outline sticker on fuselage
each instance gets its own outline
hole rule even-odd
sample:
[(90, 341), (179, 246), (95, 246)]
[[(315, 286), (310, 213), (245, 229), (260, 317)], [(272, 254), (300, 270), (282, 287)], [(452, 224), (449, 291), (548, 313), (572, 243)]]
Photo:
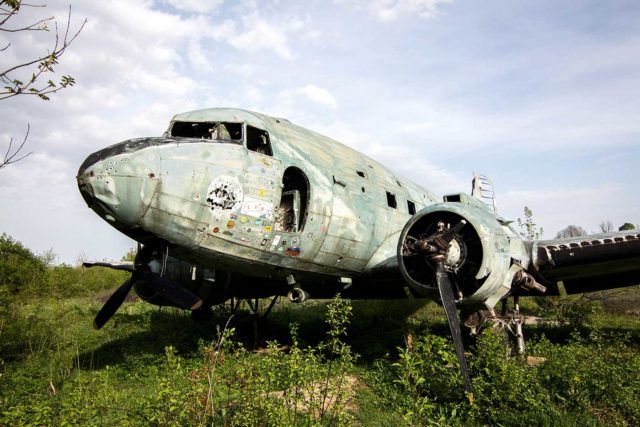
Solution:
[(246, 197), (243, 204), (241, 212), (246, 215), (253, 217), (258, 217), (266, 219), (270, 219), (273, 209), (273, 204), (271, 203), (249, 197)]
[(225, 175), (222, 175), (215, 178), (211, 183), (208, 188), (206, 201), (214, 211), (219, 210), (236, 210), (242, 204), (243, 198), (243, 190), (238, 180), (234, 177)]

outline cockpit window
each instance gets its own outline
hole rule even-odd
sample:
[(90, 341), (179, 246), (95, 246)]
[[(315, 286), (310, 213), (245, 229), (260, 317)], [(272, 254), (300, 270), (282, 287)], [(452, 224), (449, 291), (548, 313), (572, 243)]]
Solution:
[(174, 137), (178, 137), (202, 139), (209, 139), (223, 141), (233, 142), (241, 144), (243, 138), (242, 131), (243, 127), (242, 123), (224, 122), (189, 122), (177, 121), (173, 123), (170, 132), (170, 136)]
[(271, 156), (272, 152), (269, 137), (268, 132), (254, 127), (247, 124), (247, 149), (261, 154)]

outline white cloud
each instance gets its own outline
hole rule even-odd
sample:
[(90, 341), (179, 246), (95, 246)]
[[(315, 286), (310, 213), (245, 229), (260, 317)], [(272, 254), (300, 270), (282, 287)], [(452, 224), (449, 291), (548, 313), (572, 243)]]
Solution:
[(293, 56), (287, 42), (287, 36), (283, 30), (272, 25), (264, 20), (260, 20), (244, 18), (244, 27), (245, 31), (230, 38), (229, 41), (233, 46), (243, 51), (251, 53), (255, 53), (263, 51), (273, 51), (283, 59), (292, 60)]
[(210, 13), (216, 10), (223, 4), (224, 0), (204, 0), (206, 1), (198, 0), (165, 0), (165, 2), (173, 7), (178, 10), (187, 12), (204, 13), (202, 14)]
[(312, 84), (308, 84), (295, 90), (296, 93), (311, 101), (332, 109), (337, 108), (337, 103), (334, 97), (328, 90), (324, 89)]
[(454, 0), (336, 0), (337, 3), (341, 3), (359, 9), (365, 10), (381, 21), (392, 21), (409, 16), (418, 16), (422, 18), (432, 18), (439, 14), (438, 9), (439, 5), (450, 3)]
[(196, 68), (200, 70), (211, 70), (211, 61), (204, 52), (200, 43), (196, 40), (191, 40), (188, 45), (187, 56), (191, 64)]

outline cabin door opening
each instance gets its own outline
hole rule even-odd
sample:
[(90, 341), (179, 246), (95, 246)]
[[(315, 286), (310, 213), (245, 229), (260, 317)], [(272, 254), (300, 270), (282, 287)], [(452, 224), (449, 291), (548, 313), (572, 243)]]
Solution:
[(283, 232), (297, 233), (303, 230), (306, 218), (309, 195), (309, 183), (305, 174), (299, 169), (295, 167), (290, 167), (285, 170), (283, 177), (283, 189), (275, 220), (275, 230)]

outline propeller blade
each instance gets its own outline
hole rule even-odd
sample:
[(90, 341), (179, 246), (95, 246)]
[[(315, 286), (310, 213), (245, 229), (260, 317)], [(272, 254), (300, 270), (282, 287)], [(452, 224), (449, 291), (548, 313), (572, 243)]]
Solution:
[(118, 309), (122, 304), (130, 291), (134, 280), (132, 276), (119, 287), (109, 298), (96, 316), (93, 323), (95, 329), (99, 329), (102, 328)]
[(97, 266), (105, 267), (117, 270), (121, 270), (126, 271), (133, 272), (134, 268), (134, 263), (129, 261), (122, 261), (120, 262), (83, 262), (82, 266), (89, 268)]
[(436, 262), (436, 280), (442, 303), (447, 317), (448, 323), (452, 336), (456, 352), (464, 382), (465, 388), (468, 394), (472, 396), (472, 390), (468, 367), (464, 351), (464, 347), (456, 308), (455, 299), (451, 283), (448, 274), (445, 270), (442, 262)]
[(157, 294), (172, 302), (179, 307), (192, 310), (195, 310), (201, 307), (203, 302), (199, 297), (183, 287), (176, 284), (160, 276), (159, 274), (151, 272), (144, 272), (144, 278), (145, 282), (150, 285)]

